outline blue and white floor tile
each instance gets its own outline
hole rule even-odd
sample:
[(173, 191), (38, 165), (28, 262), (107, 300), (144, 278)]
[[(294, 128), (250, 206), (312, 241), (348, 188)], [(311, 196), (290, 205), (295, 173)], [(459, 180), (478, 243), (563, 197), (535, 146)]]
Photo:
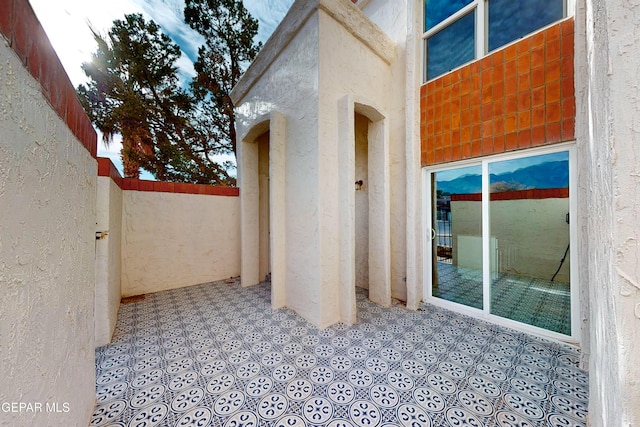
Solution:
[(358, 290), (359, 323), (353, 326), (339, 325), (321, 331), (289, 310), (271, 310), (269, 284), (241, 289), (237, 279), (147, 295), (145, 300), (121, 306), (113, 343), (96, 351), (96, 408), (90, 426), (150, 427), (154, 426), (273, 427), (323, 426), (327, 427), (456, 426), (585, 426), (587, 417), (588, 375), (578, 368), (578, 354), (575, 349), (466, 317), (434, 306), (424, 306), (424, 311), (412, 312), (398, 305), (387, 309), (368, 302), (364, 291)]

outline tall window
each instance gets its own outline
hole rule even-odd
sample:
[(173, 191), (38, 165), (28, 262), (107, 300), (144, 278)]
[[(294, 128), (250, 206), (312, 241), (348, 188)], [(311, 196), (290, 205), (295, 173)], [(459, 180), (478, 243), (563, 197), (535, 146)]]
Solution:
[(424, 0), (424, 31), (423, 38), (425, 42), (425, 81), (430, 80), (499, 48), (563, 18), (567, 15), (567, 0)]

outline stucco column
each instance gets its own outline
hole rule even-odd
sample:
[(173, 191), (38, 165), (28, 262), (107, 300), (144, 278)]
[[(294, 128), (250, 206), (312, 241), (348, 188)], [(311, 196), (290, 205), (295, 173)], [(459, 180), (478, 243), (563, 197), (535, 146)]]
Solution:
[(338, 109), (339, 113), (338, 131), (339, 137), (339, 165), (340, 217), (340, 315), (341, 320), (349, 325), (357, 322), (357, 313), (355, 293), (355, 233), (354, 229), (355, 215), (355, 197), (354, 192), (355, 170), (355, 134), (354, 105), (351, 96), (345, 96), (340, 100)]
[(390, 267), (390, 209), (389, 186), (389, 150), (388, 145), (389, 139), (386, 118), (369, 123), (369, 163), (368, 167), (369, 173), (369, 300), (384, 306), (389, 306), (391, 302)]
[(269, 155), (270, 163), (269, 167), (270, 183), (270, 218), (271, 282), (271, 304), (274, 309), (286, 306), (286, 206), (285, 202), (286, 192), (285, 180), (286, 174), (286, 167), (285, 163), (286, 155), (285, 151), (286, 143), (286, 116), (277, 112), (272, 112), (270, 124), (270, 151)]
[(259, 283), (259, 224), (258, 220), (259, 214), (259, 187), (258, 164), (258, 145), (253, 142), (242, 141), (240, 145), (238, 160), (242, 172), (240, 185), (241, 253), (241, 286), (251, 286)]

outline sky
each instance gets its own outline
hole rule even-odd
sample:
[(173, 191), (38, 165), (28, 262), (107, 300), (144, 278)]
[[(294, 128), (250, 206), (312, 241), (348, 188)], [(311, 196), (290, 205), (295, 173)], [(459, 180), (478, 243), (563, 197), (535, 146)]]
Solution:
[[(123, 19), (125, 14), (142, 13), (147, 20), (151, 19), (161, 26), (164, 32), (180, 46), (183, 54), (178, 64), (182, 78), (186, 80), (194, 74), (193, 63), (197, 56), (197, 50), (204, 40), (200, 35), (183, 22), (184, 0), (30, 0), (33, 9), (45, 30), (72, 83), (76, 87), (88, 80), (81, 68), (82, 63), (90, 61), (92, 53), (97, 49), (90, 30), (90, 26), (102, 34), (106, 34), (115, 19)], [(245, 6), (252, 16), (258, 19), (259, 23), (258, 41), (265, 42), (280, 22), (294, 0), (242, 0)], [(122, 173), (120, 154), (121, 143), (115, 139), (107, 148), (100, 139), (98, 145), (98, 155), (111, 158)], [(143, 172), (142, 179), (151, 179), (151, 175)]]

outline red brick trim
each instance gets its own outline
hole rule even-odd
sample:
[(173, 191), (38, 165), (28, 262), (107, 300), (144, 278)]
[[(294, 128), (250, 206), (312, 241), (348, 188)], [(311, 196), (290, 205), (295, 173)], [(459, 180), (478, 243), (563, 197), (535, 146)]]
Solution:
[(222, 187), (199, 184), (183, 183), (165, 182), (135, 179), (131, 178), (122, 178), (112, 161), (108, 158), (98, 157), (98, 175), (111, 178), (122, 190), (133, 191), (159, 192), (189, 194), (225, 196), (235, 197), (239, 196), (239, 188)]
[[(531, 200), (536, 199), (559, 198), (569, 198), (569, 188), (563, 188), (537, 189), (511, 191), (495, 193), (491, 193), (490, 198), (491, 201), (511, 200), (520, 200), (524, 199)], [(451, 194), (451, 201), (482, 201), (482, 193), (475, 193), (473, 194)]]
[(107, 177), (111, 178), (122, 190), (123, 187), (123, 179), (119, 172), (113, 163), (109, 158), (99, 157), (97, 158), (98, 164), (98, 176)]
[(97, 135), (92, 125), (76, 95), (75, 90), (49, 40), (27, 0), (0, 0), (0, 31), (25, 67), (29, 72), (40, 84), (42, 93), (52, 107), (76, 137), (95, 159), (97, 155)]

